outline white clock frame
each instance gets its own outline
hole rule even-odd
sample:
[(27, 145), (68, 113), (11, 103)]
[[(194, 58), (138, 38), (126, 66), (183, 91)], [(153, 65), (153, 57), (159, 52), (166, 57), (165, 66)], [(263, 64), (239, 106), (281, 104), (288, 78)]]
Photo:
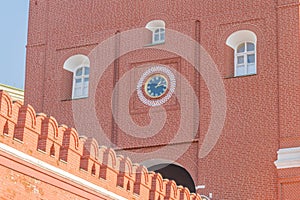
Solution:
[[(171, 70), (166, 67), (162, 66), (154, 66), (145, 71), (142, 75), (138, 82), (137, 87), (137, 94), (140, 100), (146, 105), (154, 107), (155, 106), (159, 106), (165, 103), (171, 98), (173, 93), (174, 93), (176, 86), (176, 81), (175, 76)], [(166, 95), (161, 98), (157, 99), (149, 99), (145, 97), (143, 90), (143, 85), (145, 81), (149, 76), (153, 74), (158, 74), (156, 73), (161, 73), (165, 75), (169, 80), (169, 90)]]

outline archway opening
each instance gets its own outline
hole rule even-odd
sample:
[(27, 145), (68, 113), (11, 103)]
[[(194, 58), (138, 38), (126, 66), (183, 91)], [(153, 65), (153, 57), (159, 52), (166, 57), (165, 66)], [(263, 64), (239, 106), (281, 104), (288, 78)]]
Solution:
[(161, 174), (163, 178), (171, 180), (173, 180), (178, 184), (176, 185), (181, 185), (188, 188), (190, 192), (195, 193), (196, 193), (195, 185), (193, 180), (191, 176), (188, 171), (184, 169), (184, 168), (174, 164), (157, 164), (159, 165), (155, 165), (148, 168), (149, 171), (153, 171)]

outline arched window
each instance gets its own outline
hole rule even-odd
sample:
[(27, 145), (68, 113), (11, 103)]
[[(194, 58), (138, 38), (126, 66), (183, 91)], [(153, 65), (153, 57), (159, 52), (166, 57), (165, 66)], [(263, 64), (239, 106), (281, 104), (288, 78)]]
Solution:
[(65, 69), (73, 73), (72, 98), (75, 99), (88, 97), (89, 78), (90, 70), (89, 66), (90, 64), (88, 57), (84, 55), (79, 54), (77, 55), (72, 56), (65, 61), (64, 65), (64, 69)]
[(146, 28), (152, 31), (152, 43), (155, 44), (163, 43), (165, 40), (165, 22), (162, 20), (154, 20), (147, 23)]
[(227, 45), (234, 49), (234, 76), (242, 76), (256, 74), (257, 72), (256, 48), (256, 43), (257, 39), (255, 34), (251, 31), (247, 30), (242, 30), (233, 33), (229, 36), (226, 42)]
[(74, 74), (73, 83), (73, 98), (78, 98), (87, 97), (88, 95), (89, 76), (89, 67), (87, 66), (80, 66), (76, 71)]
[(153, 41), (156, 42), (164, 41), (165, 39), (165, 29), (163, 28), (159, 28), (154, 31)]

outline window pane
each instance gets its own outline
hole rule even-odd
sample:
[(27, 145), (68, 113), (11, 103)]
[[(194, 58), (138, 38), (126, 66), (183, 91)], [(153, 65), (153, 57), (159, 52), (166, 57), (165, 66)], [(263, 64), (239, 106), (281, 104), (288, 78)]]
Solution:
[(74, 93), (74, 97), (78, 97), (81, 96), (81, 88), (79, 87), (77, 88), (75, 88)]
[(165, 32), (165, 29), (164, 28), (160, 28), (160, 32)]
[(254, 44), (252, 43), (247, 43), (247, 51), (254, 51)]
[(78, 84), (82, 82), (82, 79), (80, 77), (79, 79), (75, 79), (75, 83)]
[(165, 33), (163, 32), (161, 33), (160, 34), (160, 40), (163, 41), (165, 40)]
[(83, 90), (83, 94), (84, 96), (88, 96), (88, 87), (84, 87)]
[(89, 75), (89, 67), (84, 67), (84, 73), (85, 75)]
[(247, 72), (249, 74), (256, 74), (256, 69), (255, 64), (248, 64), (247, 69), (248, 67)]
[(159, 41), (159, 34), (155, 34), (154, 37), (154, 41)]
[(156, 28), (155, 33), (159, 33), (159, 31), (161, 30), (157, 29)]
[(245, 74), (245, 66), (243, 65), (241, 66), (237, 66), (236, 69), (236, 76), (246, 75)]
[(245, 52), (245, 43), (243, 43), (239, 45), (237, 49), (237, 53), (240, 53)]
[(240, 64), (244, 63), (244, 56), (238, 56), (237, 59), (237, 63)]
[(76, 76), (81, 76), (82, 74), (82, 70), (84, 69), (80, 68), (76, 71)]
[(253, 54), (249, 54), (251, 55), (247, 55), (247, 62), (250, 63), (255, 63), (255, 55)]

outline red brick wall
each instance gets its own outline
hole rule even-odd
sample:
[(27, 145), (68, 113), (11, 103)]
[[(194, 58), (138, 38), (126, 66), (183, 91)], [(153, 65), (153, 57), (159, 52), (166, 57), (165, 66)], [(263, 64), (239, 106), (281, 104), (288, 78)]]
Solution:
[(299, 176), (300, 172), (299, 168), (292, 168), (290, 169), (282, 169), (278, 170), (279, 186), (278, 200), (279, 199), (283, 199), (294, 200), (299, 199), (300, 194), (299, 191), (300, 181)]
[[(178, 152), (184, 144), (191, 144), (175, 161), (185, 168), (191, 174), (196, 185), (205, 185), (206, 189), (197, 191), (204, 194), (213, 193), (214, 199), (277, 199), (279, 194), (277, 171), (274, 162), (279, 148), (300, 146), (300, 139), (297, 133), (300, 125), (298, 108), (300, 104), (299, 97), (299, 58), (299, 2), (295, 0), (285, 1), (258, 0), (234, 1), (230, 0), (220, 1), (203, 0), (199, 1), (93, 1), (62, 1), (56, 0), (50, 1), (32, 0), (30, 5), (25, 102), (32, 104), (37, 110), (55, 116), (59, 121), (83, 131), (83, 134), (96, 138), (100, 144), (111, 145), (95, 128), (91, 120), (97, 121), (102, 128), (105, 136), (114, 142), (114, 147), (123, 154), (129, 155), (133, 152), (153, 152), (171, 143), (173, 150), (164, 152), (152, 159), (168, 159)], [(143, 27), (152, 19), (163, 19), (166, 23), (166, 28), (175, 30), (198, 41), (215, 63), (221, 75), (226, 92), (226, 119), (221, 135), (214, 147), (206, 157), (199, 159), (199, 151), (204, 143), (212, 115), (211, 95), (204, 77), (198, 80), (193, 67), (182, 55), (162, 50), (175, 41), (168, 41), (168, 31), (166, 35), (166, 43), (160, 46), (148, 47), (127, 53), (119, 57), (118, 62), (119, 69), (117, 73), (120, 79), (130, 70), (151, 62), (165, 64), (179, 72), (189, 82), (199, 99), (200, 112), (199, 129), (195, 138), (188, 134), (183, 136), (182, 143), (171, 142), (180, 128), (177, 124), (181, 114), (180, 106), (174, 97), (165, 105), (167, 120), (163, 129), (153, 136), (141, 139), (127, 133), (114, 125), (111, 112), (112, 91), (114, 87), (113, 78), (115, 62), (108, 66), (102, 77), (90, 77), (98, 83), (89, 87), (95, 91), (95, 99), (70, 100), (71, 77), (69, 72), (63, 69), (64, 61), (69, 57), (76, 54), (88, 55), (105, 40), (114, 36), (118, 30), (122, 34), (128, 30)], [(233, 78), (232, 50), (225, 44), (228, 36), (237, 30), (249, 30), (257, 34), (257, 75)], [(147, 126), (151, 121), (148, 113), (149, 108), (141, 103), (133, 93), (128, 106), (132, 120), (140, 126)], [(96, 119), (89, 119), (91, 110), (90, 102), (95, 103)], [(144, 161), (133, 156), (134, 163)], [(149, 43), (145, 29), (145, 45)], [(97, 70), (100, 66), (91, 66), (91, 70)], [(75, 111), (73, 104), (77, 104), (79, 109)], [(108, 48), (107, 52), (114, 51), (114, 48)], [(132, 77), (138, 80), (139, 76)], [(180, 92), (184, 93), (184, 87)]]
[[(63, 182), (60, 182), (58, 186), (53, 183), (45, 182), (40, 180), (39, 177), (33, 177), (27, 174), (23, 174), (18, 171), (13, 170), (5, 166), (0, 166), (1, 174), (1, 188), (0, 190), (1, 194), (0, 198), (3, 199), (62, 199), (60, 198), (69, 199), (86, 199), (88, 198), (86, 194), (79, 194), (74, 192), (76, 191), (71, 191), (63, 187)], [(106, 199), (105, 197), (97, 196), (90, 195), (90, 198)]]
[[(118, 156), (112, 149), (102, 146), (100, 148), (96, 140), (92, 138), (88, 138), (83, 136), (79, 137), (75, 129), (69, 128), (63, 125), (58, 127), (56, 120), (52, 117), (48, 117), (44, 114), (37, 115), (32, 107), (28, 105), (23, 105), (19, 102), (12, 103), (10, 97), (4, 92), (0, 90), (0, 199), (74, 199), (112, 199), (114, 198), (94, 188), (99, 187), (126, 199), (152, 199), (201, 200), (200, 195), (192, 194), (187, 189), (177, 185), (174, 181), (163, 179), (160, 174), (150, 172), (142, 165), (133, 165), (131, 161), (128, 157)], [(88, 186), (92, 184), (95, 186)]]
[(295, 200), (299, 199), (299, 192), (300, 182), (295, 182), (291, 183), (286, 183), (281, 185), (282, 195), (281, 197), (282, 199)]
[[(300, 80), (298, 74), (300, 73), (298, 67), (300, 63), (299, 57), (299, 53), (300, 48), (299, 43), (299, 4), (291, 4), (288, 6), (280, 6), (278, 12), (278, 43), (279, 47), (278, 52), (279, 86), (280, 122), (281, 148), (292, 147), (296, 147), (300, 145), (299, 136), (297, 133), (300, 127), (299, 118), (299, 114), (298, 110), (300, 105), (299, 99), (297, 95), (299, 90), (300, 84)], [(292, 18), (289, 16), (294, 16)]]

